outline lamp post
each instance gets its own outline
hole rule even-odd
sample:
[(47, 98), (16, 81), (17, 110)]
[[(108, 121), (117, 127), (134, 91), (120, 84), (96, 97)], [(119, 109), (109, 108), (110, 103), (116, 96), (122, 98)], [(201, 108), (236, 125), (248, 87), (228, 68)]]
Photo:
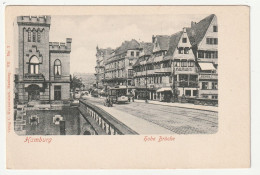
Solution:
[(176, 93), (176, 83), (174, 78), (175, 76), (175, 72), (174, 61), (172, 61), (172, 81), (173, 85), (172, 83), (173, 91), (173, 100), (175, 103)]
[(185, 80), (183, 78), (181, 81), (183, 89), (183, 97), (184, 95), (184, 84)]
[[(149, 57), (145, 60), (146, 62), (145, 63), (146, 75), (146, 79), (145, 77), (146, 81), (146, 90), (145, 94), (146, 98), (145, 102), (148, 103), (148, 99), (147, 88), (148, 88), (147, 85), (147, 81), (148, 77), (147, 76), (147, 61)], [(144, 57), (145, 57), (145, 56), (144, 55)]]

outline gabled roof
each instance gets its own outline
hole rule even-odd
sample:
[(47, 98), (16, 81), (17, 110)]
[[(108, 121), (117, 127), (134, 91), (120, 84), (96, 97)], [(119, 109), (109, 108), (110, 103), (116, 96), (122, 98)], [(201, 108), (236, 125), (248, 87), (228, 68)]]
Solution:
[(216, 14), (212, 14), (208, 16), (192, 26), (190, 27), (192, 28), (187, 28), (187, 33), (189, 38), (192, 45), (197, 45), (201, 42), (205, 35), (209, 26), (211, 23), (215, 15)]
[[(140, 44), (140, 48), (143, 49), (144, 54), (137, 59), (137, 60), (133, 66), (137, 66), (142, 64), (143, 62), (143, 58), (142, 56), (147, 55), (145, 56), (149, 55), (148, 56), (152, 55), (154, 44), (149, 42), (141, 42)], [(146, 64), (146, 61), (145, 62)]]
[(143, 49), (144, 55), (152, 55), (154, 44), (149, 42), (141, 42), (140, 44), (140, 48)]
[(127, 51), (128, 50), (135, 49), (139, 49), (140, 45), (135, 39), (130, 40), (132, 41), (125, 41), (120, 45), (122, 46), (117, 47), (115, 50), (115, 55), (118, 55), (123, 53)]
[(157, 41), (161, 50), (168, 50), (169, 44), (169, 42), (170, 36), (166, 35), (156, 35)]
[(171, 36), (169, 42), (169, 48), (166, 54), (165, 59), (166, 59), (173, 56), (174, 52), (175, 51), (177, 47), (181, 37), (183, 33), (183, 31), (180, 31), (172, 35)]

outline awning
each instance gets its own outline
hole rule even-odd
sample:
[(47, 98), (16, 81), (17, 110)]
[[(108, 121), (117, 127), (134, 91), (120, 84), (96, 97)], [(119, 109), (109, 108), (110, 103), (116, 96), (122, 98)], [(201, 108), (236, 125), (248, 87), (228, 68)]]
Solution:
[(156, 91), (158, 92), (171, 91), (172, 91), (172, 88), (168, 87), (164, 87), (166, 88), (161, 88)]
[(215, 68), (212, 63), (199, 63), (199, 65), (202, 71), (203, 70), (215, 70)]

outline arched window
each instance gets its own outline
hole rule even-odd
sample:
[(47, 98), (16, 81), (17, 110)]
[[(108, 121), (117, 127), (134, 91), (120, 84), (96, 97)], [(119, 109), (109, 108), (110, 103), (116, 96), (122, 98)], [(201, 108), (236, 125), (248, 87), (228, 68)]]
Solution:
[(33, 42), (36, 42), (36, 31), (34, 29), (33, 34)]
[(38, 74), (39, 72), (39, 61), (38, 57), (34, 56), (32, 56), (29, 63), (29, 73), (32, 74)]
[(31, 42), (31, 30), (29, 28), (28, 33), (28, 42)]
[(37, 35), (37, 42), (40, 42), (41, 40), (41, 34), (40, 30), (38, 30)]
[(61, 61), (58, 59), (56, 59), (54, 63), (54, 75), (57, 76), (61, 75)]

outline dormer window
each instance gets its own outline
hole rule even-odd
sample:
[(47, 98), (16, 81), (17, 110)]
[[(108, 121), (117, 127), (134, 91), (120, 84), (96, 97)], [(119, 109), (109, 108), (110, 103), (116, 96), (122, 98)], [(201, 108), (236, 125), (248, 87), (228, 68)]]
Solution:
[(29, 73), (32, 74), (38, 74), (39, 72), (39, 61), (38, 57), (34, 56), (32, 56), (29, 62)]
[(131, 51), (131, 56), (134, 56), (134, 51)]
[(187, 38), (182, 38), (182, 43), (187, 43)]
[(218, 26), (213, 26), (213, 32), (218, 32)]

